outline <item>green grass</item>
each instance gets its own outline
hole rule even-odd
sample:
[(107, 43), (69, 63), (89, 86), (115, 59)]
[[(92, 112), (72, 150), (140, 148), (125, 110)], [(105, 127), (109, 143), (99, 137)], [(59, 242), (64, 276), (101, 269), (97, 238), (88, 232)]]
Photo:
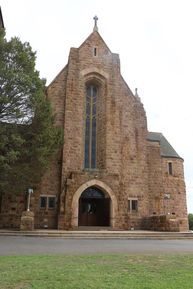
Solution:
[(63, 256), (59, 255), (51, 256), (12, 256), (0, 257), (0, 289), (29, 289), (33, 288), (44, 289), (105, 289), (171, 289), (193, 289), (193, 255), (141, 255), (129, 255), (118, 254), (114, 255), (107, 255)]

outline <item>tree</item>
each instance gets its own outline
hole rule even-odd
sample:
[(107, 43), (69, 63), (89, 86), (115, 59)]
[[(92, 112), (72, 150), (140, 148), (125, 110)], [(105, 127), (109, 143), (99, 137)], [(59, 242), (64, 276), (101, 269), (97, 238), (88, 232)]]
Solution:
[(38, 71), (35, 68), (36, 55), (32, 50), (29, 43), (23, 43), (17, 38), (13, 38), (9, 41), (6, 40), (3, 29), (0, 29), (0, 193), (5, 192), (20, 192), (25, 190), (29, 186), (34, 186), (34, 184), (39, 182), (42, 175), (49, 162), (52, 155), (57, 152), (60, 147), (62, 140), (62, 134), (60, 129), (54, 126), (54, 119), (49, 101), (46, 99), (45, 86), (45, 80), (40, 79)]
[(189, 213), (191, 214), (188, 214), (189, 228), (191, 230), (193, 230), (193, 214)]

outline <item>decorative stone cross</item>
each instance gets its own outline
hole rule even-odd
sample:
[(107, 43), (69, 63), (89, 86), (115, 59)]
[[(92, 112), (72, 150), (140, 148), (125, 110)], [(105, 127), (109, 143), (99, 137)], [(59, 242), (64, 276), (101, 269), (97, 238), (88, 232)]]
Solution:
[(94, 21), (94, 27), (93, 31), (98, 31), (97, 23), (98, 19), (98, 17), (96, 16), (93, 17)]

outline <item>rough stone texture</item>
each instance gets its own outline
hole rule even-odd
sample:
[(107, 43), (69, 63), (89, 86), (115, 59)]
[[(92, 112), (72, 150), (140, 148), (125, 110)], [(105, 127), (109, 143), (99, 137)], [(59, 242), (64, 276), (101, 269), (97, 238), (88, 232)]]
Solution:
[(175, 216), (165, 215), (160, 215), (158, 216), (154, 215), (143, 219), (143, 227), (153, 231), (165, 231), (178, 232), (179, 230), (179, 221)]
[(30, 211), (24, 211), (22, 214), (21, 218), (20, 229), (22, 231), (30, 231), (34, 230), (34, 213)]
[(6, 194), (2, 196), (0, 210), (0, 228), (7, 228), (5, 227), (14, 228), (19, 228), (20, 226), (22, 212), (26, 209), (26, 194), (18, 195), (12, 195)]
[[(120, 74), (120, 63), (118, 55), (111, 52), (97, 31), (94, 31), (79, 48), (71, 48), (68, 63), (48, 87), (47, 96), (51, 102), (56, 119), (56, 124), (64, 129), (64, 142), (62, 152), (53, 160), (40, 185), (34, 192), (31, 201), (31, 207), (35, 215), (35, 228), (41, 228), (45, 227), (63, 229), (78, 228), (78, 214), (79, 198), (82, 192), (89, 186), (95, 186), (101, 189), (111, 199), (110, 218), (110, 224), (113, 229), (149, 229), (156, 228), (160, 230), (188, 230), (187, 218), (186, 197), (183, 170), (183, 161), (179, 158), (162, 158), (160, 152), (160, 142), (147, 141), (147, 123), (145, 110), (138, 96), (133, 94)], [(93, 83), (99, 87), (99, 92), (97, 104), (97, 170), (84, 170), (85, 92), (85, 88), (88, 83)], [(40, 195), (56, 195), (57, 202), (55, 210), (40, 209)], [(11, 206), (3, 199), (2, 204), (6, 203), (7, 210), (2, 209), (1, 226), (9, 226), (14, 223), (8, 218)], [(131, 197), (138, 200), (138, 211), (128, 212), (128, 201)], [(173, 167), (173, 174), (169, 176), (167, 165), (171, 160)], [(165, 226), (158, 225), (161, 219), (165, 220)], [(15, 215), (21, 216), (22, 208)], [(166, 194), (170, 196), (169, 200), (165, 198)], [(15, 221), (14, 226), (20, 225)], [(93, 54), (96, 47), (96, 55)]]

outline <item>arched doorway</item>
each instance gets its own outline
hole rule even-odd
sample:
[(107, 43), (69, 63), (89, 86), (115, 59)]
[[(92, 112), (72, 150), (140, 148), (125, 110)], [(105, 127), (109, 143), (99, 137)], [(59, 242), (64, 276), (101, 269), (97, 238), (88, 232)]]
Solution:
[(79, 199), (79, 204), (78, 225), (81, 226), (110, 226), (110, 200), (109, 196), (106, 196), (104, 192), (100, 189), (96, 187), (93, 186), (88, 188), (83, 191)]

